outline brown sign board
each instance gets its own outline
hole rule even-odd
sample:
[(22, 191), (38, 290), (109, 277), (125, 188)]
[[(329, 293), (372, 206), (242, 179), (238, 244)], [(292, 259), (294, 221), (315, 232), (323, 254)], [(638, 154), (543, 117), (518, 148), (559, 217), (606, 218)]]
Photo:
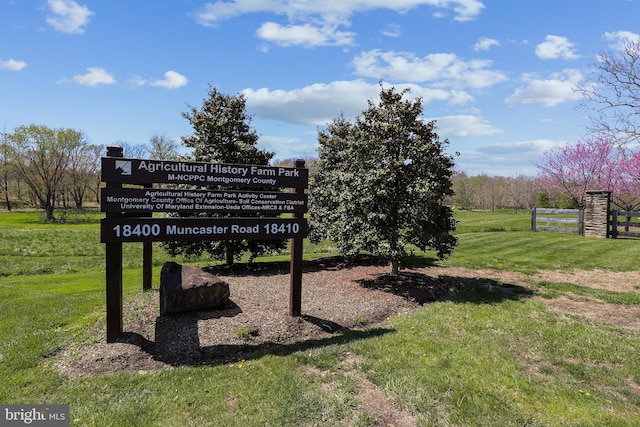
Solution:
[(131, 242), (172, 241), (240, 240), (245, 239), (262, 240), (272, 240), (305, 237), (307, 232), (307, 223), (306, 219), (283, 218), (155, 218), (122, 217), (118, 218), (105, 218), (101, 220), (101, 243)]
[(308, 169), (304, 168), (279, 167), (239, 164), (222, 164), (190, 162), (103, 157), (101, 161), (102, 181), (109, 183), (147, 184), (151, 183), (187, 184), (212, 187), (216, 186), (229, 187), (280, 188), (308, 188)]
[(106, 212), (120, 212), (124, 213), (143, 212), (175, 212), (258, 213), (294, 213), (307, 212), (307, 194), (280, 192), (262, 192), (244, 191), (161, 189), (124, 188), (120, 189), (109, 189), (103, 188), (101, 194), (101, 211)]

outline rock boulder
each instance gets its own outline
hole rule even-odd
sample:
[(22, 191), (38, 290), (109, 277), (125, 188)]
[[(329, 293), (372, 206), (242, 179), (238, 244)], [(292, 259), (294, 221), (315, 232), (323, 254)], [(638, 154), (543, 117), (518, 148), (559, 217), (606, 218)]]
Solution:
[(182, 265), (174, 262), (167, 262), (162, 266), (160, 281), (160, 316), (191, 311), (205, 311), (224, 307), (227, 303), (230, 295), (229, 285), (217, 277), (195, 266)]

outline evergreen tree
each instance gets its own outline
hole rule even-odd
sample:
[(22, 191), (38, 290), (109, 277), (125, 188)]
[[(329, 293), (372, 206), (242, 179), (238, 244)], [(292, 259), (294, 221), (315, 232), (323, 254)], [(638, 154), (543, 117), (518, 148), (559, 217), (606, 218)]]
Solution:
[[(200, 162), (268, 165), (274, 153), (257, 149), (258, 136), (251, 126), (251, 118), (246, 112), (246, 101), (242, 93), (234, 96), (222, 94), (214, 87), (209, 87), (208, 95), (200, 109), (190, 106), (189, 111), (181, 115), (189, 121), (193, 128), (193, 134), (182, 138), (183, 144), (192, 149), (192, 154), (187, 160)], [(225, 260), (229, 266), (246, 252), (250, 252), (250, 260), (263, 254), (280, 251), (286, 247), (286, 240), (212, 240), (196, 242), (165, 242), (161, 245), (172, 256), (180, 254), (192, 257), (199, 257), (206, 253), (214, 259)], [(258, 216), (255, 214), (227, 214), (201, 213), (200, 216), (244, 216)], [(194, 216), (190, 213), (181, 216)], [(260, 190), (260, 188), (251, 188), (250, 190)], [(208, 187), (214, 189), (219, 187)]]
[(353, 256), (364, 250), (389, 260), (392, 274), (397, 274), (402, 261), (407, 255), (406, 245), (413, 244), (422, 250), (435, 249), (440, 259), (447, 257), (457, 244), (457, 239), (451, 234), (455, 228), (452, 210), (443, 204), (445, 197), (453, 195), (452, 186), (453, 160), (442, 151), (448, 140), (440, 141), (435, 131), (435, 122), (424, 122), (420, 117), (422, 110), (421, 100), (402, 100), (406, 90), (399, 93), (393, 88), (387, 90), (383, 88), (380, 93), (380, 104), (369, 103), (369, 107), (353, 124), (341, 117), (334, 120), (325, 131), (318, 132), (319, 159), (311, 176), (310, 206), (311, 240), (316, 241), (326, 238), (334, 242), (344, 255)]

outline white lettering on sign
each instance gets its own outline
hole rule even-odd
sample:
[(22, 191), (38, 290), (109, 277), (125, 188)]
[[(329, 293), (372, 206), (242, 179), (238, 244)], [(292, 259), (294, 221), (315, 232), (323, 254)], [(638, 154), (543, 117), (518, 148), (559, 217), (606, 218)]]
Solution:
[(160, 233), (160, 226), (157, 224), (137, 224), (133, 225), (129, 224), (122, 225), (117, 225), (112, 228), (115, 234), (115, 237), (120, 238), (120, 237), (129, 238), (135, 236), (139, 237), (143, 237), (158, 236)]
[(228, 185), (237, 184), (244, 184), (246, 185), (251, 183), (251, 178), (234, 178), (223, 176), (207, 176), (207, 182), (212, 183), (223, 183)]
[(276, 235), (278, 234), (293, 233), (299, 233), (300, 228), (298, 223), (270, 223), (264, 225), (264, 229), (266, 234)]
[(252, 180), (252, 183), (256, 184), (267, 185), (272, 185), (272, 186), (276, 184), (276, 180), (274, 179), (266, 179), (254, 177)]
[(274, 169), (262, 168), (255, 166), (251, 166), (251, 171), (252, 175), (270, 176), (274, 176), (276, 175), (276, 171)]
[(256, 234), (260, 232), (260, 230), (259, 225), (251, 226), (247, 226), (245, 227), (235, 224), (231, 226), (231, 232), (234, 234)]
[(226, 174), (242, 176), (246, 176), (250, 168), (245, 167), (215, 164), (211, 164), (211, 168), (210, 172), (218, 174)]
[(139, 165), (138, 170), (145, 170), (150, 173), (153, 173), (157, 171), (170, 172), (177, 172), (200, 173), (206, 173), (206, 165), (202, 164), (188, 163), (168, 163), (164, 162), (148, 161), (142, 160)]
[(218, 226), (186, 226), (166, 225), (166, 235), (191, 235), (195, 234), (200, 235), (215, 235), (226, 234), (228, 230), (228, 227)]
[(295, 169), (290, 169), (278, 168), (278, 176), (295, 177), (300, 177), (299, 172), (299, 170)]
[(206, 180), (205, 176), (203, 175), (180, 174), (168, 174), (167, 179), (170, 181), (177, 181), (200, 182), (205, 182)]

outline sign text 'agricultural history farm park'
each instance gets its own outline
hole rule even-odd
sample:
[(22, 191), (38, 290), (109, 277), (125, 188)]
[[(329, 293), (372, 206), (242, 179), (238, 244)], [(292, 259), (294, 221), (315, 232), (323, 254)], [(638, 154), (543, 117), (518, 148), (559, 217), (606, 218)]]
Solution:
[[(291, 239), (290, 300), (290, 315), (299, 316), (301, 309), (302, 243), (307, 233), (307, 222), (304, 217), (307, 207), (308, 170), (303, 160), (295, 161), (295, 167), (277, 167), (261, 165), (231, 164), (137, 159), (123, 158), (121, 147), (112, 146), (107, 148), (107, 157), (101, 157), (102, 180), (105, 184), (101, 194), (101, 210), (107, 214), (101, 223), (101, 242), (106, 243), (107, 342), (114, 342), (122, 332), (122, 244), (128, 242), (143, 242), (143, 289), (151, 289), (151, 264), (152, 242), (159, 241), (258, 240)], [(215, 216), (203, 216), (202, 213), (210, 213)], [(291, 214), (286, 219), (280, 214)]]

